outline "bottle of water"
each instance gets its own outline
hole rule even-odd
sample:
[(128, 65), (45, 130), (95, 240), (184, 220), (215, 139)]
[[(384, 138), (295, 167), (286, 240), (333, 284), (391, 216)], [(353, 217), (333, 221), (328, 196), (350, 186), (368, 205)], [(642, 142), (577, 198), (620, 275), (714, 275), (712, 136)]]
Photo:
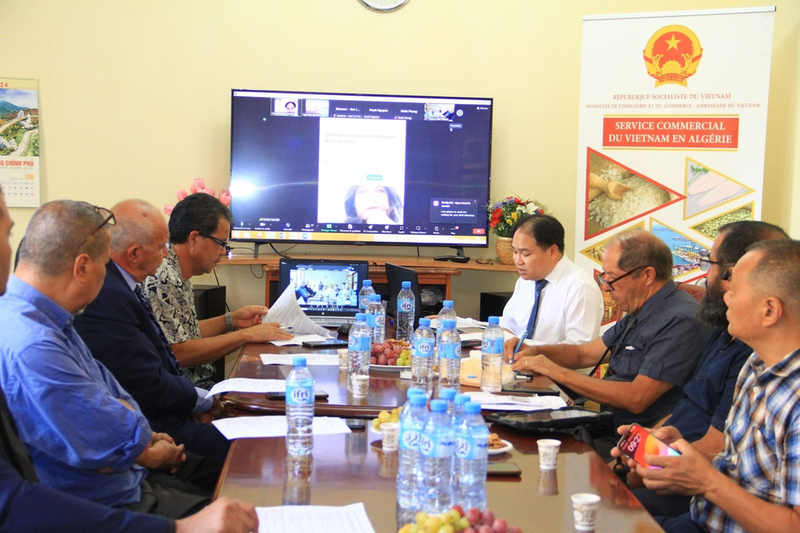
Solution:
[(482, 338), (481, 359), (482, 357), (482, 369), (480, 387), (483, 392), (500, 392), (502, 389), (502, 371), (504, 344), (504, 335), (502, 330), (499, 325), (499, 317), (495, 316), (490, 316), (488, 321), (489, 325), (484, 331)]
[(421, 499), (423, 483), (422, 457), (420, 450), (420, 440), (428, 418), (426, 403), (427, 399), (424, 394), (410, 394), (408, 414), (404, 408), (400, 418), (399, 449), (397, 483), (398, 504), (402, 509), (417, 511), (421, 510)]
[(353, 392), (353, 376), (362, 375), (369, 376), (369, 362), (371, 350), (372, 338), (372, 332), (367, 325), (365, 313), (356, 313), (355, 322), (349, 331), (348, 342), (348, 358), (347, 387), (348, 391)]
[(453, 307), (453, 300), (444, 300), (442, 309), (440, 311), (437, 317), (436, 338), (436, 348), (437, 350), (436, 355), (438, 358), (438, 350), (441, 334), (444, 330), (444, 326), (443, 322), (448, 319), (457, 320), (457, 315)]
[(421, 318), (419, 322), (419, 327), (415, 333), (412, 345), (411, 372), (411, 383), (412, 387), (424, 390), (427, 397), (430, 398), (433, 390), (433, 364), (434, 360), (435, 334), (430, 327), (430, 319), (426, 318)]
[(460, 337), (455, 328), (456, 321), (451, 319), (443, 320), (444, 328), (440, 336), (438, 353), (439, 361), (439, 376), (438, 387), (440, 398), (443, 389), (453, 389), (457, 392), (460, 392), (460, 383), (461, 345)]
[(369, 305), (366, 312), (367, 316), (367, 323), (371, 330), (373, 343), (382, 343), (385, 338), (385, 310), (381, 301), (381, 296), (377, 294), (372, 294), (369, 298)]
[(365, 313), (367, 308), (369, 304), (369, 299), (370, 295), (375, 294), (375, 290), (372, 286), (372, 280), (363, 280), (363, 285), (361, 289), (358, 294), (359, 312)]
[(465, 508), (474, 508), (482, 509), (486, 508), (486, 484), (489, 429), (481, 415), (481, 404), (474, 402), (468, 402), (463, 405), (465, 413), (462, 422), (455, 429), (454, 488), (454, 500)]
[(452, 418), (454, 407), (454, 399), (457, 393), (454, 389), (450, 388), (440, 390), (439, 399), (443, 400), (447, 402), (447, 412)]
[(451, 480), (453, 472), (454, 434), (452, 426), (452, 418), (446, 413), (447, 405), (444, 400), (432, 400), (431, 405), (431, 413), (424, 428), (420, 441), (424, 481), (423, 490), (422, 511), (431, 514), (438, 514), (448, 510), (452, 503), (452, 487)]
[(313, 440), (312, 425), (314, 414), (314, 379), (306, 366), (306, 357), (298, 356), (293, 358), (293, 368), (286, 380), (286, 393), (285, 398), (287, 426), (286, 447), (288, 455), (309, 455), (313, 447)]
[(402, 281), (402, 289), (399, 293), (397, 298), (396, 321), (397, 328), (396, 339), (411, 342), (414, 331), (415, 305), (415, 299), (414, 294), (411, 290), (411, 282), (407, 281)]
[[(411, 387), (406, 391), (407, 401), (403, 405), (400, 413), (398, 422), (401, 424), (400, 432), (402, 430), (402, 422), (404, 418), (410, 414), (411, 400), (412, 396), (417, 395), (424, 395), (425, 394), (424, 390), (417, 388)], [(426, 399), (427, 402), (427, 396)]]
[(459, 393), (455, 395), (452, 414), (454, 431), (463, 421), (465, 414), (464, 405), (471, 399), (468, 395)]

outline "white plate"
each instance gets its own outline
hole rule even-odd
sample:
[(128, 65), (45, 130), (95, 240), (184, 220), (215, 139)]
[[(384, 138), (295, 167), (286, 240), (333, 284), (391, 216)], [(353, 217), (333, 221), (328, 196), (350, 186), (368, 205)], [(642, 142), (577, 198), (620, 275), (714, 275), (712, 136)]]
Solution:
[(388, 365), (370, 364), (369, 367), (378, 370), (399, 371), (408, 370), (412, 369), (410, 365)]
[(513, 445), (509, 442), (501, 439), (505, 446), (498, 448), (489, 448), (487, 453), (490, 455), (496, 455), (511, 451), (513, 449)]

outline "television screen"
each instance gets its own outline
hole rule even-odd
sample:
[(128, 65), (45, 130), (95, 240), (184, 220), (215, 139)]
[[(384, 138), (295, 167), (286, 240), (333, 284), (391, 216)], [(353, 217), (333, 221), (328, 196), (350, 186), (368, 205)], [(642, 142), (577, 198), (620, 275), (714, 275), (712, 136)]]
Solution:
[(492, 99), (232, 90), (231, 185), (233, 224), (230, 238), (237, 241), (431, 245), (446, 246), (487, 246), (486, 206), (489, 198), (492, 112)]

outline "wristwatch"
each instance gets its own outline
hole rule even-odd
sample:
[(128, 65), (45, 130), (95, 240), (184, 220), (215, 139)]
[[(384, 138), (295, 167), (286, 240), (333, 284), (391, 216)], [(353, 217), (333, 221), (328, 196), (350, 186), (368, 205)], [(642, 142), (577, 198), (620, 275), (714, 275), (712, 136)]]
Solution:
[(225, 320), (228, 332), (232, 332), (236, 329), (233, 326), (232, 320), (232, 316), (231, 312), (226, 312), (225, 315)]

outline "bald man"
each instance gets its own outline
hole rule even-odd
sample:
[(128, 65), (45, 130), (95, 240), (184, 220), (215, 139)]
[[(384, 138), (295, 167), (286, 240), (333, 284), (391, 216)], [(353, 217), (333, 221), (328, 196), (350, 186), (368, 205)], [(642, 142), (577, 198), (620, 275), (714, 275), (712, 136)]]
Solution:
[(97, 360), (103, 363), (138, 403), (153, 429), (170, 435), (189, 452), (219, 461), (220, 467), (227, 454), (229, 443), (212, 424), (198, 421), (210, 422), (219, 411), (203, 389), (197, 389), (185, 375), (138, 284), (157, 270), (167, 253), (168, 228), (164, 217), (155, 207), (141, 200), (126, 200), (112, 207), (117, 223), (111, 228), (111, 251), (105, 280), (97, 297), (75, 321), (75, 327)]

